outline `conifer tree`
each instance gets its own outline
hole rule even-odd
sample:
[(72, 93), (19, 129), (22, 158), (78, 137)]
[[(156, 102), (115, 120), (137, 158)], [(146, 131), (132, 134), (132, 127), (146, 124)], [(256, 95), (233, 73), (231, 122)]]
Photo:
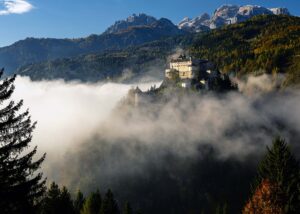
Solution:
[(291, 153), (290, 149), (287, 145), (283, 138), (276, 137), (273, 142), (272, 149), (268, 148), (267, 147), (268, 151), (265, 157), (259, 165), (258, 170), (258, 174), (256, 182), (256, 186), (255, 190), (259, 189), (259, 185), (263, 185), (263, 182), (268, 181), (273, 187), (275, 186), (277, 188), (272, 188), (272, 196), (273, 204), (277, 205), (282, 203), (283, 209), (282, 207), (283, 213), (297, 213), (300, 209), (300, 174), (299, 165), (297, 161)]
[(123, 214), (133, 214), (133, 211), (131, 206), (129, 202), (126, 202), (124, 208)]
[(60, 209), (60, 199), (61, 191), (59, 187), (55, 182), (51, 183), (50, 187), (46, 193), (45, 197), (42, 202), (42, 206), (41, 211), (42, 214), (53, 214), (58, 210)]
[(67, 188), (64, 186), (61, 191), (60, 198), (60, 203), (61, 207), (59, 211), (60, 213), (65, 214), (74, 214), (75, 212), (73, 204), (73, 199), (72, 201), (71, 195)]
[(76, 214), (80, 214), (81, 209), (82, 210), (85, 200), (85, 199), (81, 191), (79, 189), (76, 195), (76, 197), (74, 201), (74, 206), (75, 212)]
[[(3, 79), (0, 84), (0, 200), (0, 207), (1, 213), (34, 213), (33, 207), (45, 191), (45, 181), (42, 177), (42, 173), (37, 172), (41, 164), (44, 161), (45, 155), (34, 161), (37, 148), (35, 147), (32, 149), (29, 148), (32, 137), (32, 132), (35, 127), (35, 123), (32, 123), (29, 114), (28, 110), (24, 112), (19, 112), (24, 102), (22, 101), (16, 103), (10, 99), (15, 89), (14, 83), (16, 76)], [(4, 68), (0, 72), (0, 78), (3, 74)]]
[(102, 201), (101, 195), (98, 189), (97, 191), (90, 194), (85, 201), (85, 202), (81, 211), (81, 214), (99, 214), (101, 209)]
[(61, 190), (58, 185), (53, 182), (47, 192), (42, 202), (42, 205), (40, 213), (45, 214), (73, 214), (75, 213), (73, 205), (73, 200), (72, 202), (71, 196), (67, 188), (65, 187), (64, 186)]
[(101, 210), (100, 214), (120, 214), (120, 211), (117, 203), (115, 199), (114, 198), (112, 191), (109, 189), (105, 195), (105, 196), (102, 203)]

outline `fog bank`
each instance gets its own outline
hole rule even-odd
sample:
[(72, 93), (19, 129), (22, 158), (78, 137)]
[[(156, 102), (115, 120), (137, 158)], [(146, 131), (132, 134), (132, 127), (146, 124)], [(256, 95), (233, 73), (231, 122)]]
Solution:
[[(111, 187), (121, 192), (120, 182), (129, 177), (145, 176), (150, 168), (164, 168), (170, 165), (166, 164), (171, 158), (179, 165), (174, 166), (173, 170), (182, 170), (186, 167), (185, 160), (200, 159), (204, 147), (208, 145), (214, 149), (217, 158), (224, 161), (233, 158), (242, 162), (250, 160), (256, 163), (265, 151), (266, 145), (270, 145), (272, 139), (276, 134), (280, 134), (293, 144), (293, 148), (297, 151), (300, 128), (300, 91), (288, 90), (281, 92), (272, 92), (268, 77), (264, 76), (260, 79), (250, 78), (241, 88), (242, 93), (235, 92), (220, 96), (210, 94), (198, 96), (191, 95), (180, 99), (176, 97), (165, 104), (153, 106), (149, 102), (148, 107), (128, 113), (115, 109), (117, 103), (125, 96), (132, 85), (108, 83), (87, 84), (75, 83), (66, 83), (62, 81), (51, 81), (31, 82), (28, 78), (18, 77), (16, 81), (16, 90), (13, 98), (17, 100), (24, 99), (24, 106), (29, 108), (33, 119), (38, 122), (37, 127), (34, 133), (33, 144), (37, 144), (39, 153), (47, 152), (47, 159), (43, 165), (43, 169), (49, 181), (54, 180), (58, 183), (85, 190), (90, 190), (98, 186), (106, 188)], [(157, 83), (141, 84), (141, 88), (145, 89)], [(251, 84), (255, 86), (255, 96), (251, 92), (253, 88)]]

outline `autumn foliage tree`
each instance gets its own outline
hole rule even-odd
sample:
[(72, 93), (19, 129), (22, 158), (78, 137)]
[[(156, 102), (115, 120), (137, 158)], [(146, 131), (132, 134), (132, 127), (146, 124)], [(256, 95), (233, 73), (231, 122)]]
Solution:
[(258, 173), (255, 188), (253, 195), (245, 207), (243, 213), (261, 213), (265, 214), (274, 213), (299, 213), (300, 207), (300, 175), (299, 164), (292, 154), (284, 139), (278, 137), (273, 140), (272, 149), (268, 148), (268, 152), (258, 167)]
[(266, 179), (262, 181), (262, 182), (258, 187), (252, 197), (248, 202), (245, 207), (243, 211), (243, 214), (253, 214), (257, 213), (264, 214), (283, 214), (283, 206), (280, 195), (280, 191), (279, 186), (275, 184)]

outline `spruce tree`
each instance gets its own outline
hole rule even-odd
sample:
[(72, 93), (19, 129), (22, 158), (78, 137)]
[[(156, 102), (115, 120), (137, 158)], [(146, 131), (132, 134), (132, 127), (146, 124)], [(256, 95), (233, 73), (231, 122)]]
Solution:
[(61, 191), (59, 187), (55, 182), (51, 183), (50, 187), (46, 193), (46, 194), (42, 202), (42, 206), (41, 211), (42, 214), (55, 214), (60, 208), (60, 199)]
[(123, 214), (133, 214), (133, 211), (131, 206), (129, 202), (126, 202), (124, 208)]
[(45, 196), (42, 202), (42, 206), (40, 212), (42, 214), (73, 214), (75, 213), (73, 205), (73, 202), (70, 193), (66, 187), (63, 187), (61, 190), (58, 185), (53, 182), (45, 195)]
[[(24, 112), (20, 112), (23, 102), (22, 100), (16, 103), (10, 99), (15, 89), (14, 84), (16, 76), (3, 79), (0, 84), (0, 200), (0, 207), (1, 213), (34, 213), (34, 206), (45, 191), (45, 180), (42, 178), (42, 174), (37, 171), (44, 160), (45, 156), (44, 154), (41, 158), (35, 158), (37, 147), (30, 149), (29, 147), (32, 137), (32, 132), (34, 129), (36, 123), (32, 123), (29, 114), (28, 110)], [(0, 70), (0, 77), (2, 77), (4, 69)]]
[(73, 204), (73, 199), (72, 201), (71, 195), (67, 188), (64, 186), (61, 191), (60, 198), (60, 203), (61, 207), (58, 213), (67, 214), (74, 214), (75, 212), (75, 210)]
[(80, 212), (82, 209), (85, 202), (85, 199), (81, 191), (79, 189), (76, 195), (76, 197), (74, 201), (74, 206), (75, 212), (76, 214), (80, 214)]
[(273, 195), (272, 197), (276, 204), (280, 203), (284, 205), (283, 210), (284, 213), (298, 213), (300, 209), (300, 174), (299, 165), (297, 161), (292, 154), (284, 139), (278, 137), (273, 140), (272, 148), (267, 148), (268, 150), (266, 155), (260, 164), (259, 164), (255, 190), (266, 180), (276, 187), (276, 192), (273, 187)]
[(97, 191), (90, 194), (85, 201), (85, 202), (81, 211), (81, 214), (99, 214), (101, 209), (102, 201), (101, 195), (98, 189)]
[(120, 211), (117, 203), (115, 199), (114, 198), (113, 194), (111, 190), (108, 190), (104, 198), (102, 203), (101, 210), (100, 214), (120, 214)]

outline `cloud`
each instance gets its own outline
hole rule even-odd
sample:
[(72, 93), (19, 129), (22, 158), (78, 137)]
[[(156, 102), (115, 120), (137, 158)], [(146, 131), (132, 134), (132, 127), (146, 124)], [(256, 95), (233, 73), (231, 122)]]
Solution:
[[(200, 96), (186, 96), (178, 100), (175, 96), (171, 101), (158, 105), (146, 102), (146, 107), (139, 110), (116, 108), (121, 100), (132, 86), (127, 84), (99, 83), (92, 84), (74, 83), (67, 83), (63, 81), (49, 81), (33, 82), (28, 78), (18, 77), (16, 81), (16, 90), (13, 96), (15, 100), (24, 99), (24, 108), (29, 107), (33, 120), (38, 122), (37, 127), (34, 133), (33, 144), (38, 146), (39, 154), (47, 152), (47, 158), (43, 166), (43, 170), (49, 181), (54, 181), (74, 188), (79, 187), (84, 190), (95, 187), (99, 184), (104, 187), (115, 187), (114, 178), (122, 179), (127, 176), (142, 174), (148, 169), (147, 165), (163, 166), (162, 161), (171, 154), (177, 161), (199, 157), (199, 146), (211, 145), (218, 153), (218, 157), (222, 160), (234, 158), (242, 161), (253, 155), (260, 155), (276, 134), (280, 133), (290, 142), (298, 142), (300, 130), (300, 91), (270, 92), (272, 84), (267, 75), (259, 77), (249, 77), (242, 88), (242, 93), (230, 93), (221, 97), (209, 94)], [(144, 90), (155, 83), (139, 85)], [(250, 92), (254, 91), (256, 96), (252, 96)], [(86, 172), (86, 176), (79, 175)]]
[(25, 0), (4, 0), (4, 1), (0, 3), (3, 4), (4, 8), (5, 9), (0, 10), (0, 15), (20, 14), (22, 14), (31, 11), (34, 7), (32, 4)]
[[(34, 143), (38, 145), (41, 153), (47, 152), (49, 158), (53, 156), (58, 157), (75, 144), (75, 142), (83, 142), (97, 131), (99, 125), (109, 116), (111, 111), (133, 85), (125, 84), (104, 83), (85, 84), (73, 82), (67, 83), (61, 80), (53, 81), (32, 82), (28, 77), (18, 77), (16, 80), (16, 89), (13, 98), (16, 101), (24, 99), (24, 108), (29, 107), (33, 120), (38, 122), (34, 135)], [(139, 85), (140, 88), (145, 89), (150, 87), (153, 83)], [(61, 152), (56, 151), (58, 144)]]

